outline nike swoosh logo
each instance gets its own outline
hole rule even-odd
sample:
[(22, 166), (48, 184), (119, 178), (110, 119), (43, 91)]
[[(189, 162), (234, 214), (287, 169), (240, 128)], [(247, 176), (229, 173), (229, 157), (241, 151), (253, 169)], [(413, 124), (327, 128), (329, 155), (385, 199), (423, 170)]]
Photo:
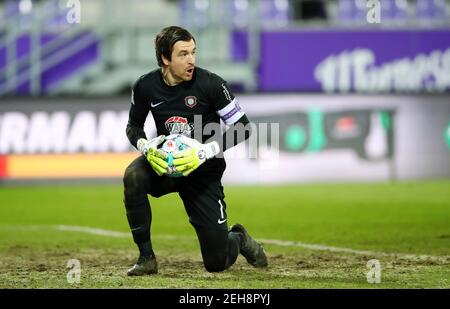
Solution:
[(218, 219), (218, 223), (221, 224), (222, 224), (227, 221), (227, 219), (221, 220), (222, 219)]
[(152, 103), (150, 104), (152, 108), (156, 107), (166, 102), (164, 101), (163, 101), (156, 103)]

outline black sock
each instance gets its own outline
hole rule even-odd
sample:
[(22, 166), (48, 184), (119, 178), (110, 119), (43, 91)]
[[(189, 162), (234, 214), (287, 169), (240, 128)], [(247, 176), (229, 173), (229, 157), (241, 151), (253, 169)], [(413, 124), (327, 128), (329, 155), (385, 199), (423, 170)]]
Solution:
[(240, 237), (240, 233), (229, 232), (228, 235), (228, 254), (226, 264), (226, 268), (230, 267), (233, 263), (234, 264), (240, 252), (242, 242), (242, 238)]
[(152, 245), (150, 241), (147, 242), (138, 244), (137, 243), (140, 253), (141, 256), (147, 256), (154, 257), (154, 253), (152, 247)]
[(241, 248), (244, 241), (244, 235), (242, 233), (238, 232), (229, 232), (229, 235), (233, 237), (238, 240), (239, 248)]

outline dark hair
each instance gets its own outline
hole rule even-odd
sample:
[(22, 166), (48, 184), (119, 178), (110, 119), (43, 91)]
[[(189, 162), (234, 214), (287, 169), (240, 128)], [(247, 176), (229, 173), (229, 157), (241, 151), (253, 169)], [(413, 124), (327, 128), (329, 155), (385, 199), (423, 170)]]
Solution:
[(187, 42), (191, 40), (196, 40), (189, 31), (183, 28), (176, 26), (170, 26), (161, 30), (161, 32), (156, 36), (155, 40), (155, 44), (156, 58), (159, 66), (163, 68), (163, 64), (162, 56), (171, 61), (171, 56), (173, 49), (174, 44), (179, 41), (185, 41)]

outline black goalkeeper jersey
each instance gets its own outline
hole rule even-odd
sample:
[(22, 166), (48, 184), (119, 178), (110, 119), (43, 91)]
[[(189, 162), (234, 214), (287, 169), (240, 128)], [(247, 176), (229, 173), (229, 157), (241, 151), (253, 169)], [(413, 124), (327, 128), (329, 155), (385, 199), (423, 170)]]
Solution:
[[(198, 140), (203, 143), (214, 135), (221, 136), (217, 131), (203, 132), (206, 125), (213, 123), (219, 128), (221, 118), (228, 125), (233, 124), (239, 120), (244, 114), (224, 80), (217, 75), (204, 69), (196, 67), (192, 79), (187, 82), (183, 82), (175, 86), (169, 86), (164, 82), (161, 69), (157, 69), (140, 77), (133, 86), (131, 104), (127, 129), (127, 135), (132, 145), (136, 147), (138, 139), (146, 137), (144, 130), (144, 124), (149, 112), (152, 113), (158, 135), (182, 134)], [(213, 158), (201, 165), (192, 175), (204, 173), (222, 175), (225, 168), (225, 160), (221, 158)]]

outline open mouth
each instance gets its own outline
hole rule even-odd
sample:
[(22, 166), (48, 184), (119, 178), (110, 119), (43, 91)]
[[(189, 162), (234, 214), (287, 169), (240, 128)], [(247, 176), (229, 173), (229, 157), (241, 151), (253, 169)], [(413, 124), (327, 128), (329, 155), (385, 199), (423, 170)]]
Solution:
[(192, 74), (194, 70), (194, 68), (191, 68), (186, 71), (188, 74)]

